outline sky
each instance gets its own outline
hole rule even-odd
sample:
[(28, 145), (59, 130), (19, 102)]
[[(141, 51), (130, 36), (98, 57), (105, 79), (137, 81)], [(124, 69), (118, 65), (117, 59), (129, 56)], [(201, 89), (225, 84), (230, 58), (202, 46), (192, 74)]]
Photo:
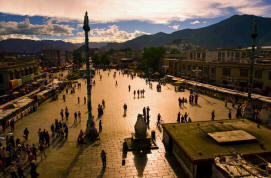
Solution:
[(85, 12), (88, 11), (89, 20), (90, 24), (89, 41), (94, 42), (123, 42), (147, 34), (152, 34), (160, 32), (171, 33), (175, 31), (189, 28), (193, 29), (200, 28), (219, 22), (233, 15), (249, 14), (266, 17), (271, 17), (271, 0), (0, 0), (0, 40), (15, 38), (39, 40), (63, 40), (67, 42), (78, 43), (84, 42), (84, 33), (82, 26)]

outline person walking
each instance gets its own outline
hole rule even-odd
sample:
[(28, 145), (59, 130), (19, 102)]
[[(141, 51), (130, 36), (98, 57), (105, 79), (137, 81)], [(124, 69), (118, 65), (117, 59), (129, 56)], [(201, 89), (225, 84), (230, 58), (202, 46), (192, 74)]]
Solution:
[(177, 117), (177, 122), (180, 123), (181, 115), (181, 113), (179, 111)]
[(36, 178), (40, 175), (37, 173), (35, 161), (33, 159), (30, 164), (31, 169), (30, 172), (31, 178)]
[(81, 113), (82, 112), (78, 111), (78, 116), (79, 124), (81, 121)]
[(65, 115), (67, 121), (69, 117), (69, 115), (68, 108), (66, 106), (65, 111)]
[(159, 128), (161, 120), (161, 116), (159, 112), (158, 114), (157, 119), (157, 125)]
[(25, 128), (24, 131), (24, 136), (25, 140), (29, 140), (28, 139), (29, 132), (27, 128)]
[(60, 112), (61, 117), (62, 121), (64, 117), (64, 112), (62, 108)]
[(37, 160), (37, 149), (34, 143), (31, 148), (31, 151), (33, 155), (35, 160)]
[(232, 115), (231, 110), (230, 108), (229, 111), (228, 116), (230, 120), (232, 119)]
[(101, 156), (103, 167), (104, 170), (106, 167), (106, 154), (104, 150), (101, 151)]
[(213, 110), (211, 114), (211, 120), (215, 120), (215, 110)]
[(146, 108), (144, 106), (143, 111), (143, 116), (146, 117)]
[(78, 105), (80, 102), (80, 97), (78, 96), (77, 100), (78, 98)]
[(63, 93), (63, 101), (65, 102), (66, 101), (66, 97)]
[(127, 108), (127, 104), (125, 102), (123, 106), (124, 111), (124, 115), (126, 115)]
[(45, 146), (43, 142), (43, 140), (39, 145), (40, 154), (41, 156), (41, 161), (43, 158), (43, 156), (46, 157), (45, 150)]
[(68, 134), (68, 129), (67, 125), (64, 126), (65, 137), (67, 140)]
[(100, 119), (99, 124), (99, 134), (102, 130), (102, 123)]
[(103, 98), (102, 101), (103, 108), (105, 108), (105, 102)]
[(150, 116), (150, 109), (148, 105), (146, 110), (147, 112), (147, 118), (151, 117)]
[(52, 122), (51, 128), (52, 136), (54, 137), (55, 132), (55, 128), (53, 123)]
[(128, 90), (130, 93), (131, 88), (130, 84), (129, 86), (128, 84)]
[(84, 95), (84, 104), (86, 104), (86, 97)]
[(77, 123), (77, 112), (74, 112), (74, 124)]

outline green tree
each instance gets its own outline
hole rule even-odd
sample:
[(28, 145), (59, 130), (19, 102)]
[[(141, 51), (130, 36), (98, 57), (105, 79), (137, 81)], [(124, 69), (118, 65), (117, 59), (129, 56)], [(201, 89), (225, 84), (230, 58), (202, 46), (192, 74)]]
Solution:
[(109, 65), (110, 63), (109, 56), (106, 54), (102, 54), (101, 59), (101, 63), (105, 65)]
[(100, 56), (96, 53), (95, 52), (92, 56), (92, 62), (97, 65), (101, 64)]
[(170, 54), (180, 54), (180, 51), (178, 49), (174, 48), (173, 47), (170, 51)]
[(162, 60), (165, 54), (166, 50), (164, 47), (149, 47), (144, 49), (141, 67), (143, 67), (145, 71), (148, 71), (149, 68), (152, 68), (154, 72), (155, 71), (159, 71), (160, 69), (161, 60)]
[(73, 52), (73, 63), (74, 63), (80, 66), (86, 61), (84, 59), (81, 55), (81, 53), (79, 49), (75, 50)]

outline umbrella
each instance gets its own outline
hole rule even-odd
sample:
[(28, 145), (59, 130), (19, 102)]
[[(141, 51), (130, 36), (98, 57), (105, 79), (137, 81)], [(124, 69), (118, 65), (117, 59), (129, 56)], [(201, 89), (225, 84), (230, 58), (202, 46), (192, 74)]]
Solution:
[(11, 132), (9, 133), (7, 133), (6, 136), (9, 136), (14, 134)]
[(13, 92), (13, 94), (19, 94), (19, 92)]
[(176, 81), (175, 84), (180, 84), (184, 82), (181, 81)]
[(19, 106), (17, 104), (11, 103), (13, 104), (9, 104), (8, 108), (17, 108)]
[(4, 137), (0, 137), (0, 141), (2, 141), (6, 139)]

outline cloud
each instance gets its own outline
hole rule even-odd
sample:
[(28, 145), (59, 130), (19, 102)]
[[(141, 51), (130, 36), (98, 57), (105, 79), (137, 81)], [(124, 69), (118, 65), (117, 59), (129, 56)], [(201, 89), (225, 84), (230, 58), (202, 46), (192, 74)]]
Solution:
[(213, 0), (170, 0), (170, 2), (163, 0), (139, 0), (135, 1), (129, 0), (80, 0), (81, 1), (73, 0), (20, 0), (0, 0), (0, 11), (3, 12), (24, 15), (37, 15), (75, 19), (82, 21), (86, 9), (89, 12), (90, 22), (114, 22), (122, 20), (139, 20), (162, 24), (167, 24), (173, 20), (182, 21), (189, 19), (204, 18), (214, 18), (220, 16), (233, 14), (232, 12), (246, 13), (267, 16), (271, 16), (271, 12), (270, 11), (271, 5), (265, 4), (266, 0)]
[(205, 24), (208, 22), (206, 21), (201, 22), (204, 24)]
[[(137, 30), (133, 31), (135, 32), (130, 33), (126, 31), (120, 30), (118, 26), (116, 25), (112, 25), (107, 28), (108, 29), (102, 28), (98, 28), (90, 30), (89, 35), (89, 41), (94, 42), (122, 42), (133, 39), (142, 35), (149, 34), (149, 33), (144, 32)], [(65, 39), (65, 41), (70, 42), (76, 43), (80, 43), (84, 42), (84, 32), (78, 32), (75, 37), (72, 37)]]
[(12, 22), (14, 21), (7, 22), (3, 22), (5, 21), (0, 22), (0, 35), (10, 35), (14, 34), (21, 35), (38, 35), (57, 36), (68, 36), (72, 35), (72, 32), (74, 29), (66, 25), (54, 24), (51, 23), (51, 20), (49, 20), (47, 24), (39, 25), (34, 25), (30, 23), (29, 18), (26, 18), (24, 21), (20, 22)]
[(167, 26), (170, 28), (174, 28), (172, 29), (178, 30), (180, 25), (171, 25), (173, 26)]
[(192, 24), (194, 24), (192, 25), (197, 24), (201, 22), (199, 20), (195, 20), (195, 21), (189, 23)]
[(24, 39), (37, 40), (41, 40), (41, 39), (34, 35), (29, 35), (15, 34), (12, 34), (8, 35), (0, 35), (0, 42), (1, 40), (12, 39)]

